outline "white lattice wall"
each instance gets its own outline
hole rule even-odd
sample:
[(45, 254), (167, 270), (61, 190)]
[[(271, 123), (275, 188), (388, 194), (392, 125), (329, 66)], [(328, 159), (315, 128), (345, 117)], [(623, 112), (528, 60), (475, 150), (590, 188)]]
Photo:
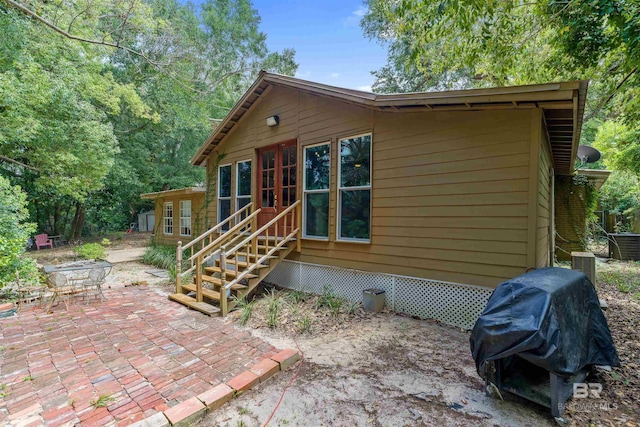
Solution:
[(394, 311), (408, 314), (422, 318), (431, 318), (452, 325), (471, 330), (493, 290), (487, 288), (377, 273), (373, 273), (348, 269), (290, 261), (282, 261), (264, 280), (288, 288), (312, 293), (321, 294), (326, 286), (330, 286), (334, 293), (353, 302), (361, 302), (364, 289), (375, 288), (385, 290), (385, 304)]

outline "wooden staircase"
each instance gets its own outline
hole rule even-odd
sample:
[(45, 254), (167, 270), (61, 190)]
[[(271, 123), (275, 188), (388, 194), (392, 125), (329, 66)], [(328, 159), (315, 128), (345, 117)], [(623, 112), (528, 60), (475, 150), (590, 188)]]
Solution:
[[(169, 295), (169, 299), (211, 316), (220, 314), (224, 316), (241, 300), (254, 290), (263, 279), (284, 259), (294, 250), (300, 251), (301, 217), (301, 202), (297, 201), (258, 229), (257, 220), (260, 208), (250, 213), (251, 203), (184, 246), (178, 241), (177, 254), (177, 270), (182, 272), (176, 276), (176, 293)], [(189, 253), (187, 269), (182, 269), (183, 254)], [(189, 276), (193, 279), (191, 283), (183, 284)]]

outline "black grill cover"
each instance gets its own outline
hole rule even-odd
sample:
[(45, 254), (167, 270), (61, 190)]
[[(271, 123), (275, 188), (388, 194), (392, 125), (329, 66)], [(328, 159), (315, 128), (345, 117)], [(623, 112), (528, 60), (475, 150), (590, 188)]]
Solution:
[(532, 271), (500, 284), (494, 291), (471, 333), (470, 340), (471, 350), (479, 375), (485, 379), (485, 362), (518, 356), (557, 375), (573, 375), (592, 365), (621, 366), (605, 317), (600, 308), (598, 297), (592, 284), (582, 272), (561, 268), (545, 268)]

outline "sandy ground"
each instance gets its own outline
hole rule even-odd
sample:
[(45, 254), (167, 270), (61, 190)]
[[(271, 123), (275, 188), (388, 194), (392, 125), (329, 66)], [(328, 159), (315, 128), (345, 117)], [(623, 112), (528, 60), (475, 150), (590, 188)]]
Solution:
[[(378, 314), (350, 323), (348, 328), (314, 337), (302, 335), (295, 340), (266, 328), (250, 331), (279, 348), (299, 348), (305, 355), (299, 373), (288, 390), (269, 425), (274, 426), (429, 426), (435, 425), (532, 426), (554, 425), (545, 409), (516, 398), (509, 398), (505, 401), (485, 396), (483, 383), (475, 371), (475, 366), (468, 350), (468, 333), (430, 321), (422, 321), (391, 314)], [(297, 373), (295, 367), (241, 396), (205, 418), (199, 425), (234, 426), (261, 426), (266, 422), (275, 408), (282, 391)]]
[[(505, 395), (503, 400), (485, 395), (483, 382), (476, 372), (469, 348), (468, 332), (433, 321), (423, 321), (389, 313), (358, 316), (335, 328), (297, 335), (254, 325), (244, 328), (278, 348), (298, 348), (304, 355), (303, 362), (249, 391), (201, 420), (199, 426), (264, 426), (276, 408), (283, 391), (291, 383), (270, 422), (270, 426), (423, 426), (443, 425), (464, 426), (471, 425), (494, 426), (556, 426), (547, 409), (511, 395)], [(120, 286), (143, 280), (167, 293), (173, 290), (168, 278), (155, 276), (147, 272), (158, 269), (133, 261), (117, 262), (107, 280), (107, 286)], [(135, 249), (141, 245), (120, 246), (109, 251), (132, 250), (132, 260), (138, 255)], [(614, 330), (614, 339), (633, 344), (635, 340), (630, 334), (618, 337)], [(616, 313), (628, 313), (629, 306), (616, 307), (615, 301), (610, 301)], [(589, 425), (588, 417), (582, 417), (571, 425)], [(610, 425), (628, 425), (626, 415)], [(227, 321), (231, 322), (238, 316), (230, 315)], [(638, 318), (634, 313), (632, 325)], [(628, 349), (618, 348), (627, 354)]]

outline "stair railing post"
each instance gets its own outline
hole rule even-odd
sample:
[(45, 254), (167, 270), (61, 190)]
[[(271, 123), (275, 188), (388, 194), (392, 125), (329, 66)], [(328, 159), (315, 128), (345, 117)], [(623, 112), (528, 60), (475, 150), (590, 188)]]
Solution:
[[(257, 260), (257, 251), (258, 253), (257, 245), (258, 239), (256, 234), (252, 240), (251, 243), (252, 247), (251, 250), (252, 254), (256, 256), (256, 262)], [(252, 234), (253, 234), (258, 230), (257, 223), (257, 215), (252, 218)], [(247, 260), (247, 265), (249, 264), (249, 260)]]
[(297, 224), (296, 224), (298, 231), (296, 234), (296, 250), (297, 252), (301, 252), (301, 238), (302, 232), (301, 234), (302, 226), (302, 210), (300, 206), (300, 204), (299, 203), (296, 207)]
[(178, 240), (178, 245), (176, 251), (176, 293), (180, 294), (182, 292), (181, 281), (181, 272), (182, 250), (182, 242)]
[[(226, 247), (223, 245), (221, 248), (219, 258), (219, 264), (221, 272), (220, 275), (221, 284), (220, 289), (220, 306), (222, 313), (222, 317), (226, 316), (227, 312), (227, 294), (225, 286), (226, 278)], [(238, 260), (236, 256), (236, 265), (237, 267)]]
[(196, 258), (196, 298), (197, 302), (202, 302), (203, 300), (202, 289), (202, 255), (201, 255)]

